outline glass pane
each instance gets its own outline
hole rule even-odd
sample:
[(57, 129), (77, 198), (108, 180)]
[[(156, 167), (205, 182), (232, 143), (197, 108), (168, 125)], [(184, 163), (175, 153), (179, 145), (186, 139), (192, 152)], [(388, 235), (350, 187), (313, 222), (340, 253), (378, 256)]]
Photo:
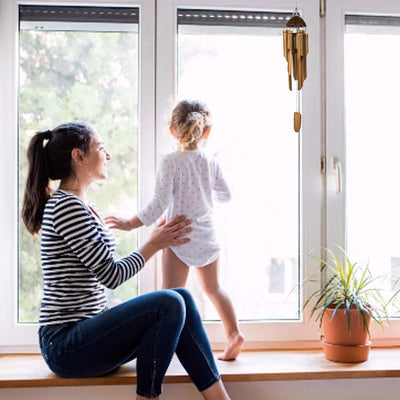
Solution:
[[(400, 54), (394, 50), (400, 47), (400, 28), (379, 26), (347, 26), (345, 37), (345, 83), (346, 175), (346, 239), (349, 258), (361, 263), (369, 263), (371, 270), (378, 276), (386, 275), (395, 279), (399, 279), (400, 255), (399, 237), (400, 215), (399, 157), (400, 139), (398, 132), (398, 95), (400, 88), (400, 82), (397, 77)], [(387, 281), (387, 290), (389, 295), (392, 285)]]
[[(282, 30), (274, 28), (218, 26), (190, 26), (180, 25), (178, 31), (178, 98), (194, 98), (204, 101), (209, 107), (212, 114), (212, 131), (205, 150), (215, 155), (224, 169), (233, 193), (232, 201), (227, 204), (216, 204), (217, 231), (222, 249), (220, 260), (220, 281), (232, 298), (238, 317), (242, 320), (283, 319), (295, 319), (299, 317), (299, 296), (295, 288), (299, 278), (299, 135), (293, 131), (294, 94), (288, 90), (287, 73), (282, 45)], [(199, 287), (195, 275), (192, 270), (190, 281), (190, 286), (196, 297), (203, 319), (219, 319), (216, 311)]]
[[(103, 215), (114, 213), (131, 214), (137, 205), (138, 131), (138, 32), (107, 32), (63, 31), (62, 26), (59, 31), (42, 31), (28, 30), (20, 31), (19, 112), (19, 190), (21, 203), (27, 170), (26, 150), (29, 140), (33, 133), (39, 130), (52, 128), (61, 123), (72, 120), (81, 120), (93, 123), (102, 136), (108, 151), (112, 157), (107, 181), (94, 186), (89, 198), (96, 204)], [(39, 240), (33, 240), (21, 223), (19, 235), (19, 322), (37, 322), (41, 297), (41, 276)], [(116, 303), (136, 295), (138, 282), (130, 280), (114, 292), (110, 299), (111, 303)], [(135, 231), (129, 234), (115, 232), (117, 237), (117, 252), (126, 256), (137, 242)]]

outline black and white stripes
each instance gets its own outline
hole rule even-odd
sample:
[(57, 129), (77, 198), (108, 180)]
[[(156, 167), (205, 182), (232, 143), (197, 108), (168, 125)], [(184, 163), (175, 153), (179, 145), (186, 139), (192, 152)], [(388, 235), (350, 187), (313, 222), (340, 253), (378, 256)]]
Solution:
[(137, 273), (144, 265), (144, 258), (138, 253), (134, 252), (117, 262), (114, 258), (115, 243), (111, 232), (101, 223), (84, 203), (78, 197), (58, 189), (47, 203), (44, 213), (41, 240), (41, 250), (44, 290), (39, 321), (41, 325), (55, 324), (78, 321), (96, 315), (106, 307), (105, 287), (114, 289)]

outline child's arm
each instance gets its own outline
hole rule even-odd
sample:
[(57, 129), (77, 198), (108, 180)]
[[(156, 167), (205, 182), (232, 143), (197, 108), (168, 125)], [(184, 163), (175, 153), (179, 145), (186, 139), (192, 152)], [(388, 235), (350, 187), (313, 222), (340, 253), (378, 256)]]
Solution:
[(173, 157), (170, 155), (166, 155), (161, 161), (157, 173), (156, 183), (152, 199), (148, 202), (146, 206), (139, 211), (137, 215), (140, 220), (144, 225), (149, 226), (158, 220), (164, 213), (171, 201), (173, 196), (173, 192), (175, 171), (175, 163)]
[(168, 205), (172, 196), (173, 186), (173, 177), (172, 166), (169, 166), (165, 158), (160, 163), (159, 169), (157, 172), (156, 186), (154, 192), (152, 200), (141, 210), (137, 214), (130, 218), (119, 218), (112, 216), (105, 217), (105, 222), (109, 228), (129, 231), (140, 227), (144, 225), (148, 226), (157, 221), (164, 212)]
[(215, 169), (215, 179), (214, 188), (216, 200), (220, 202), (229, 202), (231, 198), (231, 192), (226, 180), (225, 179), (221, 169), (217, 162), (216, 161), (214, 165)]
[(132, 217), (128, 219), (129, 218), (118, 218), (113, 216), (109, 216), (105, 218), (105, 223), (107, 224), (109, 228), (114, 229), (126, 230), (127, 231), (141, 227), (143, 224), (141, 220), (140, 220), (136, 215)]

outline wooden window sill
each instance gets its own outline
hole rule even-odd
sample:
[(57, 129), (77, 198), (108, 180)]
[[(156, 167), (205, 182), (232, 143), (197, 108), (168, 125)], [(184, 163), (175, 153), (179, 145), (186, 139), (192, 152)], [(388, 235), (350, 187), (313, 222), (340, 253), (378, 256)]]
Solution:
[[(256, 351), (244, 351), (236, 361), (230, 362), (217, 361), (220, 372), (224, 382), (278, 381), (299, 380), (354, 379), (400, 377), (400, 348), (375, 348), (371, 351), (369, 360), (363, 363), (351, 364), (331, 362), (325, 359), (321, 350), (278, 350)], [(115, 373), (102, 377), (86, 379), (62, 379), (51, 373), (39, 354), (2, 354), (0, 358), (0, 388), (45, 387), (70, 386), (121, 385), (136, 384), (136, 377), (135, 362), (131, 362), (118, 369)], [(163, 383), (187, 383), (191, 381), (177, 359), (174, 357)]]

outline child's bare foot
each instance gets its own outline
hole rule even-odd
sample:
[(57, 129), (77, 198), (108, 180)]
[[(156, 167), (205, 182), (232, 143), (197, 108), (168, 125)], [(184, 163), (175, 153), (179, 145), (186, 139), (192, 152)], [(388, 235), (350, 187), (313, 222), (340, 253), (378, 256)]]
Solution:
[(222, 355), (218, 356), (219, 361), (220, 360), (227, 361), (231, 361), (236, 359), (239, 354), (240, 353), (245, 341), (243, 334), (239, 331), (238, 333), (228, 338), (226, 346), (224, 351)]

